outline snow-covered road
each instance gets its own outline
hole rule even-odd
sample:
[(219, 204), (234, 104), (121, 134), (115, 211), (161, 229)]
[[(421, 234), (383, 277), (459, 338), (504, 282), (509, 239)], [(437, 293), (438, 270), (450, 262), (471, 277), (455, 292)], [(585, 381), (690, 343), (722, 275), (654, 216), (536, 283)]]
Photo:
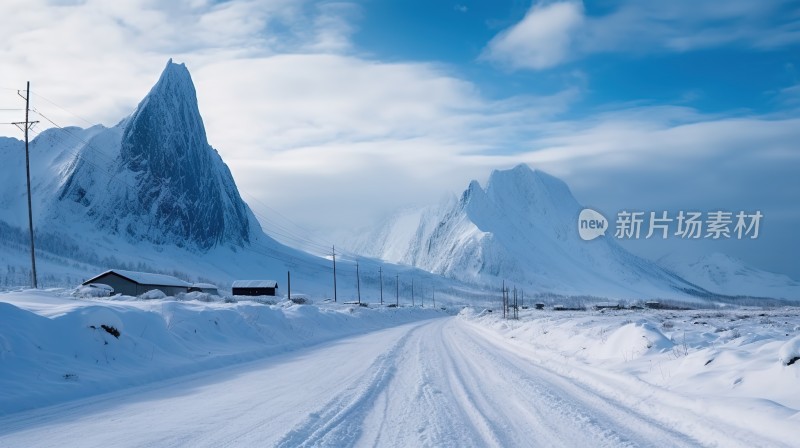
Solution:
[(442, 318), (400, 326), (296, 351), (253, 362), (0, 418), (0, 446), (216, 446), (390, 446), (405, 447), (428, 446), (526, 446), (781, 446), (745, 430), (686, 411), (652, 415), (574, 379), (566, 379), (536, 362), (535, 354), (519, 346), (509, 344), (461, 318)]

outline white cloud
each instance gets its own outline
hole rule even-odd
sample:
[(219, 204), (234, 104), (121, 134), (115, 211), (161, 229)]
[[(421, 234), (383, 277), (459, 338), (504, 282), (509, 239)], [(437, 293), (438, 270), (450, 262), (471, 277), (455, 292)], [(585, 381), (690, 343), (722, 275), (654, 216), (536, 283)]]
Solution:
[(800, 43), (800, 5), (789, 0), (773, 0), (756, 2), (749, 0), (731, 0), (723, 2), (698, 2), (693, 0), (649, 1), (625, 0), (615, 10), (603, 15), (587, 15), (580, 1), (536, 2), (521, 21), (500, 33), (487, 44), (481, 57), (515, 69), (547, 69), (591, 53), (614, 52), (643, 53), (648, 52), (682, 52), (731, 45), (762, 50), (767, 50)]
[(548, 4), (535, 4), (521, 21), (498, 35), (489, 42), (481, 57), (514, 68), (545, 69), (566, 61), (572, 51), (573, 35), (580, 27), (584, 20), (583, 8), (580, 2), (571, 1)]

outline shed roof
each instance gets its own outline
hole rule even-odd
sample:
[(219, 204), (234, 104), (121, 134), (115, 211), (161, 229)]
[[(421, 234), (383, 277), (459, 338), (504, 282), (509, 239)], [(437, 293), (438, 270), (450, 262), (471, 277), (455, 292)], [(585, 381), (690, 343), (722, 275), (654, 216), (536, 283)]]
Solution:
[(277, 282), (273, 280), (237, 280), (232, 283), (232, 288), (277, 288)]
[(112, 269), (84, 282), (84, 284), (92, 283), (99, 278), (111, 273), (118, 275), (138, 284), (143, 285), (169, 286), (184, 287), (189, 287), (190, 283), (169, 275), (142, 272)]
[(219, 288), (215, 285), (208, 283), (195, 283), (191, 285), (193, 287), (207, 289), (215, 289)]

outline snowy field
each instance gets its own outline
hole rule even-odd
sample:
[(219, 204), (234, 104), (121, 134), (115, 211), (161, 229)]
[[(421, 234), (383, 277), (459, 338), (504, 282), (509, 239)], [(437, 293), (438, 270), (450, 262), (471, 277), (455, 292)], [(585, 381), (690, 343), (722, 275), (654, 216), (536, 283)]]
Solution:
[[(764, 441), (753, 446), (771, 446), (777, 439), (792, 447), (800, 444), (800, 308), (789, 307), (777, 309), (678, 310), (623, 310), (577, 311), (521, 310), (519, 320), (504, 320), (499, 314), (464, 310), (460, 316), (512, 347), (530, 354), (531, 360), (562, 376), (577, 380), (633, 406), (642, 414), (665, 420), (679, 421), (682, 414), (691, 413), (728, 422), (738, 428), (746, 428), (763, 435)], [(696, 429), (697, 423), (675, 429), (690, 431)]]
[(800, 314), (797, 309), (672, 311), (664, 310), (562, 312), (523, 310), (519, 321), (505, 320), (497, 314), (467, 307), (457, 315), (427, 308), (384, 308), (325, 303), (313, 305), (205, 302), (199, 300), (75, 299), (62, 290), (0, 293), (0, 446), (283, 446), (499, 447), (534, 446), (797, 446), (800, 431), (800, 362), (791, 363), (800, 353)]

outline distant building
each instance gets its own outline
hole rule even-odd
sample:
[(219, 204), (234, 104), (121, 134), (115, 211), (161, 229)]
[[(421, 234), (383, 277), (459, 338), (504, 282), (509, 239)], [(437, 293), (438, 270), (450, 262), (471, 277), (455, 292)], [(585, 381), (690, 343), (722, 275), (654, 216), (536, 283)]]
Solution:
[(275, 296), (278, 286), (277, 282), (273, 280), (238, 280), (233, 282), (232, 287), (232, 294), (242, 296)]
[(168, 296), (173, 296), (183, 292), (187, 292), (191, 284), (178, 278), (167, 275), (114, 269), (105, 272), (84, 282), (83, 285), (87, 285), (93, 283), (99, 283), (111, 286), (116, 293), (133, 296), (137, 296), (143, 294), (148, 291), (156, 289), (161, 291)]

